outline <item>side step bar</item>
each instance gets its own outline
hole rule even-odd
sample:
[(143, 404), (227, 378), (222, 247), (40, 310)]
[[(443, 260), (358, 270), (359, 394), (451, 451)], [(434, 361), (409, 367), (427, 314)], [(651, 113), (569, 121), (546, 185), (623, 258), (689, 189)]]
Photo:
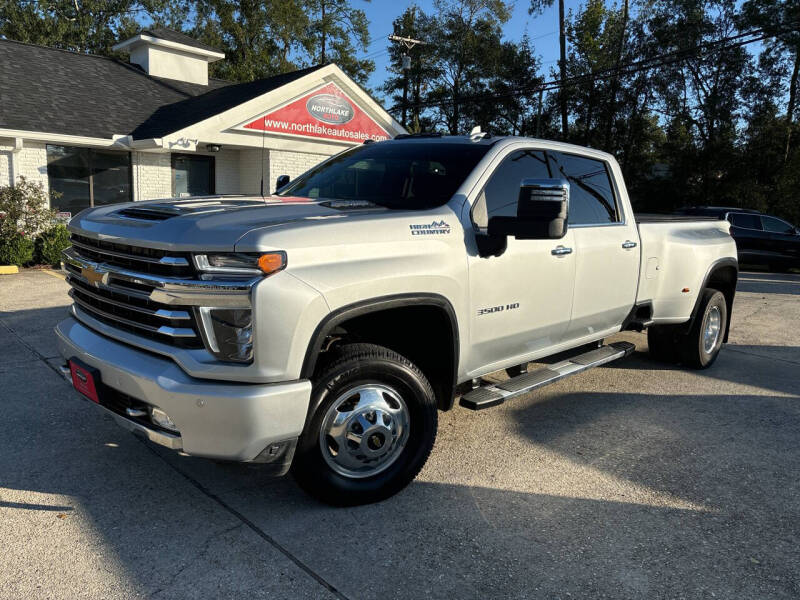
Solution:
[(533, 390), (550, 384), (567, 377), (627, 356), (635, 350), (635, 345), (628, 342), (616, 342), (573, 357), (569, 359), (535, 371), (528, 372), (502, 382), (490, 384), (473, 390), (463, 395), (460, 400), (460, 405), (470, 410), (480, 410), (499, 405), (511, 398), (528, 393)]

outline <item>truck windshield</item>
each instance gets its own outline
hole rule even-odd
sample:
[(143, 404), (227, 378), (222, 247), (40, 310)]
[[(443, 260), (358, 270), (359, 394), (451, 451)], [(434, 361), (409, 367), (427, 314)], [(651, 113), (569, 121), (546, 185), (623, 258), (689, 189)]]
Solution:
[(368, 202), (393, 209), (425, 209), (442, 205), (447, 202), (489, 149), (489, 145), (424, 142), (389, 142), (364, 145), (343, 153), (309, 171), (282, 189), (278, 195), (326, 199), (354, 200)]

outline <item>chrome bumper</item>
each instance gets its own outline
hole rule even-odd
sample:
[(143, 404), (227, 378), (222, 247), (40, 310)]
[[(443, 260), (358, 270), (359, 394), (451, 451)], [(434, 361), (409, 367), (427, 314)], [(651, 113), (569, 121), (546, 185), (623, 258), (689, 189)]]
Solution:
[(120, 425), (161, 445), (196, 456), (238, 461), (272, 462), (276, 459), (290, 460), (296, 439), (304, 428), (312, 384), (307, 380), (273, 384), (249, 384), (195, 379), (189, 376), (171, 360), (141, 351), (98, 334), (73, 318), (69, 318), (56, 325), (59, 351), (66, 361), (74, 357), (100, 371), (103, 385), (143, 402), (159, 407), (168, 413), (180, 431), (180, 435), (174, 435), (144, 425), (105, 408)]

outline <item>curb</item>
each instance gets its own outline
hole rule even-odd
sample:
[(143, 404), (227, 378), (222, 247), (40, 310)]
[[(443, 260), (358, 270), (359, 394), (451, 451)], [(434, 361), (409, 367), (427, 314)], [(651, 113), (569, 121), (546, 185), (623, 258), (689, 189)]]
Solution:
[(16, 274), (19, 272), (19, 268), (16, 266), (11, 265), (13, 266), (0, 266), (0, 275), (12, 274)]

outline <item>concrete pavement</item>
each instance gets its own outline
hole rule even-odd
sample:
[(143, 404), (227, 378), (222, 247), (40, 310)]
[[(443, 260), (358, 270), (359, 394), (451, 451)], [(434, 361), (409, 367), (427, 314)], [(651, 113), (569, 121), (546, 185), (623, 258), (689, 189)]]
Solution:
[(648, 359), (645, 336), (628, 332), (618, 337), (636, 343), (638, 352), (627, 360), (566, 380), (492, 410), (476, 413), (459, 408), (441, 415), (438, 441), (426, 468), (404, 492), (380, 504), (348, 509), (333, 509), (308, 499), (289, 478), (269, 479), (257, 467), (223, 464), (182, 456), (137, 440), (80, 399), (53, 369), (59, 363), (51, 331), (68, 304), (64, 281), (41, 270), (0, 277), (0, 530), (0, 598), (488, 598), (797, 598), (800, 594), (800, 352), (796, 331), (800, 320), (799, 275), (742, 274), (730, 342), (712, 369), (692, 373)]

